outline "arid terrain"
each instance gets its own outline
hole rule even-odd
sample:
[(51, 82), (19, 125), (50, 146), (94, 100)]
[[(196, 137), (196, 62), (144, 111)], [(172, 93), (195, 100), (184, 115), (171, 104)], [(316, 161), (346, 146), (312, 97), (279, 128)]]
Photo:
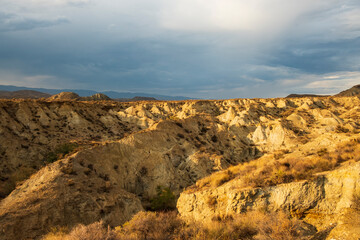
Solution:
[[(97, 228), (111, 239), (347, 239), (360, 239), (360, 97), (351, 93), (339, 96), (254, 99), (116, 102), (105, 98), (76, 100), (55, 97), (37, 100), (0, 100), (0, 240), (35, 239), (77, 239), (71, 231), (89, 225), (89, 229)], [(144, 236), (141, 229), (133, 227), (147, 221), (140, 219), (148, 219), (146, 224), (161, 222), (175, 223), (162, 231), (169, 234), (162, 236), (152, 235), (152, 228), (148, 227)], [(144, 211), (176, 209), (177, 213), (171, 217)], [(205, 227), (203, 231), (190, 229), (192, 225)], [(210, 224), (218, 230), (206, 229)], [(215, 235), (217, 230), (225, 235)]]

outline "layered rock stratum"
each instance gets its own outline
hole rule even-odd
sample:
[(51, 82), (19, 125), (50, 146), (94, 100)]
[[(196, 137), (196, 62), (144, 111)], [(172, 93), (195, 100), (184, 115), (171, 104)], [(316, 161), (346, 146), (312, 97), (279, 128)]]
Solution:
[[(38, 239), (53, 226), (66, 226), (70, 228), (80, 223), (87, 224), (100, 220), (113, 227), (120, 225), (129, 220), (136, 212), (149, 208), (149, 199), (155, 196), (157, 187), (167, 187), (180, 197), (177, 204), (180, 215), (186, 219), (203, 221), (217, 216), (261, 209), (272, 211), (284, 210), (316, 227), (319, 232), (329, 230), (328, 238), (339, 239), (347, 234), (345, 239), (356, 239), (359, 229), (347, 221), (358, 214), (355, 207), (359, 185), (359, 159), (352, 156), (337, 162), (331, 168), (326, 168), (327, 163), (321, 162), (329, 172), (315, 172), (311, 178), (302, 180), (302, 175), (286, 179), (285, 183), (279, 183), (274, 180), (264, 185), (247, 186), (241, 171), (238, 177), (221, 178), (217, 185), (207, 184), (207, 177), (217, 176), (237, 166), (249, 166), (254, 175), (261, 162), (283, 165), (288, 168), (296, 161), (283, 162), (288, 159), (310, 159), (315, 155), (327, 157), (336, 152), (343, 143), (353, 142), (352, 146), (357, 147), (360, 127), (360, 99), (356, 97), (308, 97), (304, 98), (252, 99), (241, 99), (214, 101), (142, 102), (122, 103), (110, 101), (87, 102), (56, 100), (0, 100), (0, 151), (1, 193), (3, 198), (0, 203), (0, 239)], [(49, 164), (48, 156), (60, 146), (70, 143), (76, 144), (76, 148)]]

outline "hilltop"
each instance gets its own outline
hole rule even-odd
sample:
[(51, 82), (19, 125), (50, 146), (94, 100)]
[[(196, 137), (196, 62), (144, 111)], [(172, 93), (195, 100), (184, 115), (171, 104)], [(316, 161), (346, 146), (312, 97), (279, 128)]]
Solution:
[(0, 91), (0, 99), (6, 99), (21, 98), (25, 99), (27, 98), (31, 99), (46, 98), (50, 97), (51, 95), (49, 94), (37, 91), (29, 90), (20, 90), (16, 91)]
[(359, 96), (360, 94), (360, 85), (356, 85), (349, 89), (343, 91), (336, 95), (336, 96), (343, 97), (355, 96)]

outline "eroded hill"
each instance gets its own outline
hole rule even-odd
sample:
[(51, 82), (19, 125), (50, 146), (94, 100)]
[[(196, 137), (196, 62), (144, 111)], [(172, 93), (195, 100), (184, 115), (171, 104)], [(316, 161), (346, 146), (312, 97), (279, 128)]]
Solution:
[(0, 99), (17, 99), (21, 98), (24, 99), (32, 99), (47, 98), (51, 96), (50, 94), (45, 93), (37, 91), (29, 90), (8, 91), (4, 91), (0, 90)]
[[(299, 217), (306, 217), (310, 208), (313, 215), (317, 209), (336, 206), (318, 203), (329, 196), (337, 201), (345, 201), (339, 211), (351, 208), (352, 195), (359, 186), (357, 158), (350, 154), (348, 159), (336, 161), (329, 157), (344, 142), (353, 142), (355, 151), (358, 143), (360, 99), (356, 97), (343, 98), (324, 97), (318, 98), (270, 99), (241, 99), (217, 101), (147, 102), (121, 103), (116, 102), (38, 101), (1, 101), (1, 154), (1, 179), (3, 199), (0, 203), (0, 230), (4, 233), (0, 239), (38, 238), (54, 226), (74, 226), (79, 223), (88, 224), (101, 219), (112, 227), (120, 225), (131, 218), (135, 213), (149, 207), (149, 200), (156, 195), (158, 186), (170, 188), (177, 196), (181, 193), (178, 207), (180, 214), (186, 218), (209, 219), (215, 216), (245, 211), (255, 206), (266, 206), (270, 210), (284, 209), (289, 210), (299, 209)], [(348, 197), (344, 200), (335, 194), (346, 195), (343, 191), (328, 195), (316, 195), (317, 201), (305, 200), (310, 204), (305, 207), (296, 201), (297, 196), (284, 195), (287, 202), (276, 209), (269, 198), (273, 192), (291, 191), (302, 199), (314, 197), (311, 185), (319, 186), (328, 181), (345, 186), (347, 179), (330, 177), (347, 175), (347, 165), (351, 170), (351, 186), (344, 190)], [(64, 155), (48, 165), (45, 158), (59, 146), (70, 142), (78, 144), (74, 154)], [(21, 178), (24, 168), (36, 173), (21, 184)], [(338, 174), (315, 178), (316, 173), (335, 170)], [(325, 229), (330, 220), (323, 224), (311, 223)], [(310, 169), (317, 165), (316, 170), (302, 171), (302, 165)], [(321, 157), (321, 161), (312, 160), (314, 156)], [(6, 196), (17, 182), (17, 188)], [(296, 174), (290, 169), (301, 169)], [(301, 172), (309, 175), (301, 177)], [(230, 198), (221, 200), (224, 195)]]

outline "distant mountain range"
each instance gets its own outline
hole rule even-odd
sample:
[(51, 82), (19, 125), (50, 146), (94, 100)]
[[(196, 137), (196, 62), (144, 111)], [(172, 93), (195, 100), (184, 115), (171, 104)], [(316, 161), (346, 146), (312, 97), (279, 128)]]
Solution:
[[(333, 95), (334, 96), (343, 97), (360, 96), (360, 85), (356, 85), (352, 87), (337, 94)], [(309, 97), (327, 97), (332, 95), (325, 95), (307, 94), (291, 94), (286, 97), (287, 98), (292, 98)]]
[(45, 93), (37, 91), (29, 90), (8, 91), (6, 91), (0, 90), (0, 98), (6, 99), (19, 98), (28, 98), (32, 99), (43, 98), (47, 98), (51, 96), (50, 94)]
[[(15, 92), (21, 91), (25, 90), (32, 91), (32, 96), (39, 95), (38, 97), (27, 97), (30, 98), (35, 98), (48, 97), (52, 95), (58, 94), (62, 92), (73, 92), (77, 94), (82, 97), (91, 96), (95, 94), (100, 93), (104, 94), (113, 99), (131, 99), (137, 97), (150, 98), (154, 98), (158, 100), (186, 100), (193, 99), (188, 97), (182, 96), (172, 96), (153, 94), (133, 92), (126, 92), (108, 91), (100, 92), (91, 90), (71, 89), (58, 89), (36, 88), (21, 87), (9, 85), (0, 85), (0, 97), (5, 98), (16, 98), (19, 96), (11, 97), (1, 97), (4, 96), (10, 96)], [(47, 95), (40, 96), (41, 93)], [(13, 93), (8, 93), (12, 91)]]
[[(182, 96), (172, 96), (142, 93), (123, 92), (109, 91), (99, 92), (91, 90), (71, 89), (57, 89), (35, 88), (21, 87), (9, 85), (0, 85), (0, 98), (10, 99), (15, 98), (30, 98), (34, 99), (39, 98), (48, 98), (54, 95), (61, 93), (73, 93), (79, 96), (75, 97), (84, 100), (93, 100), (91, 99), (103, 100), (108, 97), (114, 100), (123, 101), (130, 101), (153, 100), (184, 100), (195, 99)], [(360, 96), (360, 85), (356, 85), (351, 88), (343, 91), (333, 96)], [(314, 97), (327, 97), (331, 95), (302, 94), (290, 94), (286, 98)]]
[(291, 94), (285, 97), (288, 98), (295, 98), (310, 97), (327, 97), (331, 95), (324, 95), (308, 94)]

